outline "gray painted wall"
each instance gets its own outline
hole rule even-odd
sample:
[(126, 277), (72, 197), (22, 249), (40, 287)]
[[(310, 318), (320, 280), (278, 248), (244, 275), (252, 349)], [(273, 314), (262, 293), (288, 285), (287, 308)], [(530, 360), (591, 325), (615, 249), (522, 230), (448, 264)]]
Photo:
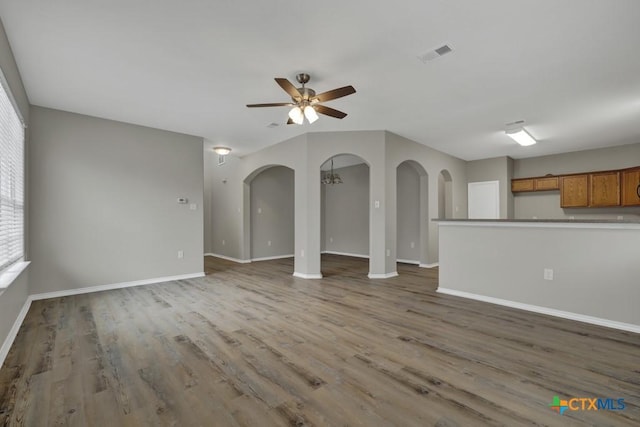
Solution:
[[(29, 292), (29, 266), (10, 286), (7, 290), (0, 294), (0, 347), (6, 339), (20, 311), (27, 299)], [(20, 75), (1, 21), (0, 22), (0, 67), (6, 79), (10, 89), (21, 113), (28, 126), (30, 124), (29, 103)], [(29, 128), (27, 128), (26, 137), (26, 145), (25, 150), (28, 154), (29, 148)], [(29, 191), (29, 181), (27, 175), (25, 184), (28, 197)], [(28, 221), (26, 225), (25, 233), (28, 237), (29, 226)], [(26, 200), (26, 210), (29, 210), (28, 200)], [(28, 254), (29, 249), (27, 244), (26, 249)]]
[[(370, 168), (369, 205), (369, 239), (370, 273), (377, 275), (394, 273), (396, 269), (397, 166), (404, 161), (413, 160), (426, 172), (424, 177), (424, 212), (421, 216), (421, 263), (437, 263), (438, 240), (437, 226), (429, 220), (438, 216), (437, 175), (444, 168), (452, 174), (451, 193), (452, 217), (464, 218), (467, 214), (466, 162), (389, 132), (379, 131), (309, 133), (298, 136), (241, 158), (228, 156), (226, 165), (219, 167), (211, 164), (211, 159), (206, 158), (213, 175), (212, 182), (206, 182), (205, 192), (211, 192), (212, 198), (211, 211), (205, 213), (205, 218), (211, 218), (211, 251), (216, 254), (242, 260), (250, 260), (250, 234), (244, 231), (250, 228), (249, 203), (250, 189), (245, 180), (263, 168), (275, 165), (287, 166), (295, 171), (295, 272), (313, 276), (320, 274), (320, 251), (327, 246), (322, 244), (321, 206), (322, 192), (319, 176), (320, 166), (331, 157), (341, 154), (354, 154), (364, 159)], [(373, 207), (376, 200), (381, 204), (379, 208)]]
[(413, 166), (405, 162), (398, 166), (397, 173), (397, 258), (404, 260), (420, 263), (420, 176)]
[(446, 193), (447, 191), (445, 178), (443, 174), (439, 173), (437, 176), (437, 187), (438, 213), (436, 217), (442, 219), (451, 217), (447, 215), (446, 202)]
[(251, 259), (289, 255), (293, 255), (294, 249), (294, 171), (288, 168), (280, 166), (276, 166), (267, 169), (258, 174), (250, 183), (250, 194), (251, 226), (249, 231), (251, 236)]
[[(440, 227), (441, 258), (440, 263), (440, 287), (485, 296), (606, 319), (640, 326), (640, 309), (638, 311), (640, 266), (637, 253), (640, 231), (637, 225), (617, 229), (581, 228), (579, 224), (572, 223), (562, 228), (553, 228), (549, 226), (524, 227), (520, 226), (478, 226), (450, 223)], [(554, 270), (554, 281), (543, 280), (543, 271), (546, 267)]]
[(468, 182), (499, 181), (500, 215), (501, 219), (513, 218), (513, 196), (510, 185), (512, 176), (513, 160), (507, 157), (492, 158), (467, 162), (467, 176)]
[(420, 220), (425, 232), (421, 232), (421, 264), (433, 264), (438, 262), (438, 228), (436, 223), (430, 220), (438, 218), (439, 206), (438, 175), (444, 170), (450, 174), (452, 180), (445, 187), (451, 196), (449, 200), (445, 200), (445, 204), (450, 206), (444, 210), (449, 218), (467, 218), (467, 189), (466, 162), (392, 133), (386, 131), (386, 160), (387, 192), (389, 200), (387, 230), (388, 248), (392, 248), (390, 260), (395, 266), (397, 210), (396, 183), (397, 176), (396, 171), (397, 166), (404, 161), (411, 160), (424, 169), (425, 175), (427, 200), (424, 201), (426, 213), (421, 215)]
[[(32, 294), (169, 276), (203, 272), (203, 151), (201, 138), (33, 106), (31, 112), (30, 187), (31, 270), (29, 274)], [(177, 197), (185, 197), (197, 206), (196, 211), (176, 202)], [(184, 258), (179, 260), (176, 253), (184, 250)]]
[(205, 223), (209, 223), (210, 233), (205, 236), (209, 243), (205, 241), (206, 253), (218, 254), (234, 258), (242, 258), (241, 245), (242, 205), (243, 201), (242, 180), (240, 176), (240, 159), (232, 155), (226, 156), (225, 164), (217, 165), (217, 155), (208, 149), (205, 153), (205, 168), (211, 176), (205, 180), (205, 193), (211, 200), (210, 209), (204, 213)]
[[(543, 176), (547, 174), (564, 174), (626, 168), (640, 165), (640, 143), (636, 144), (602, 149), (589, 150), (539, 157), (515, 160), (513, 177), (518, 178), (536, 176)], [(560, 204), (560, 194), (558, 190), (548, 192), (518, 193), (514, 197), (515, 218), (524, 219), (538, 218), (567, 219), (572, 216), (576, 219), (615, 219), (620, 215), (625, 219), (635, 219), (640, 218), (640, 208), (632, 207), (619, 208), (577, 209), (561, 209)]]
[[(204, 151), (203, 156), (204, 187), (203, 198), (203, 212), (212, 212), (213, 195), (211, 189), (213, 185), (214, 176), (213, 169), (217, 163), (217, 154), (210, 149)], [(213, 219), (211, 215), (204, 216), (203, 226), (204, 238), (203, 240), (205, 253), (211, 253), (213, 249), (212, 248)]]
[(335, 169), (340, 175), (343, 180), (343, 184), (333, 185), (322, 185), (323, 198), (324, 204), (321, 208), (323, 213), (325, 251), (338, 252), (369, 257), (369, 217), (370, 213), (369, 192), (369, 168), (365, 163), (353, 166)]
[[(381, 131), (359, 131), (357, 132), (332, 132), (312, 133), (308, 134), (307, 157), (310, 174), (307, 181), (307, 212), (311, 214), (306, 216), (308, 230), (306, 234), (307, 248), (311, 256), (305, 258), (304, 264), (306, 268), (313, 272), (320, 271), (320, 215), (321, 210), (320, 201), (321, 184), (317, 177), (317, 173), (325, 161), (338, 154), (351, 154), (361, 157), (369, 166), (369, 223), (369, 274), (379, 277), (395, 270), (395, 261), (391, 266), (385, 254), (389, 247), (385, 227), (387, 216), (387, 206), (385, 180), (385, 157), (386, 133)], [(375, 209), (374, 202), (379, 201), (379, 207)], [(325, 242), (328, 250), (329, 242)]]

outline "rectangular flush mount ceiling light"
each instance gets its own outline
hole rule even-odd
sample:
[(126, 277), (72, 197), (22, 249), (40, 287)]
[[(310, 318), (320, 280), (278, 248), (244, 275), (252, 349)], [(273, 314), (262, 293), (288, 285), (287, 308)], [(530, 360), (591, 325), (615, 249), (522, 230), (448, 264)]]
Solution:
[(528, 146), (538, 143), (523, 127), (524, 121), (519, 121), (513, 123), (507, 124), (507, 129), (506, 127), (505, 133), (519, 144), (522, 146)]

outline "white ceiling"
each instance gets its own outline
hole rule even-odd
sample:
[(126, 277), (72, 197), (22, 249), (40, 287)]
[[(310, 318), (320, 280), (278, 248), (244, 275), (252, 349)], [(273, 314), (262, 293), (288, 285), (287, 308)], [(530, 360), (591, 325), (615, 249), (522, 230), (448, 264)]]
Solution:
[[(0, 0), (0, 14), (32, 104), (186, 133), (204, 137), (209, 145), (228, 145), (240, 156), (305, 132), (351, 130), (388, 130), (466, 160), (508, 155), (517, 158), (640, 142), (640, 0), (395, 0), (306, 1), (302, 0), (105, 0)], [(297, 72), (311, 73), (310, 87), (319, 92), (351, 84), (358, 93), (326, 104), (350, 114), (343, 120), (322, 116), (316, 123), (266, 128), (271, 122), (285, 123), (287, 108), (247, 109), (245, 103), (287, 102), (289, 98), (272, 79), (283, 76), (294, 82)], [(541, 143), (523, 149), (503, 134), (504, 124), (524, 118), (530, 131)], [(455, 51), (425, 65), (416, 57), (447, 42)]]

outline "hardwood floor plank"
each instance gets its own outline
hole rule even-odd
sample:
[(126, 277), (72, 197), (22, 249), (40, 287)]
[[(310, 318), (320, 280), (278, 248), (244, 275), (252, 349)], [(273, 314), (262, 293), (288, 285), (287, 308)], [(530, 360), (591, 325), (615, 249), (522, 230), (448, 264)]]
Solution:
[[(323, 279), (310, 281), (292, 277), (293, 259), (241, 264), (205, 257), (206, 277), (34, 302), (0, 371), (0, 425), (66, 425), (339, 426), (597, 425), (624, 426), (640, 425), (640, 335), (435, 293), (438, 270), (398, 264), (399, 278), (369, 281), (367, 260), (323, 254)], [(626, 409), (616, 411), (566, 411), (562, 416), (548, 408), (555, 394), (562, 398), (577, 397), (625, 398)]]

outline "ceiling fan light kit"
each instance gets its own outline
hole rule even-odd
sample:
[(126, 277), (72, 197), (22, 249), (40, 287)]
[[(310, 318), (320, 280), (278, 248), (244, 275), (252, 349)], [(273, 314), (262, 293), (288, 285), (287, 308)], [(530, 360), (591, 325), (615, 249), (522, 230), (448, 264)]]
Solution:
[(227, 147), (219, 146), (217, 146), (213, 148), (213, 150), (214, 152), (220, 155), (228, 155), (231, 151), (231, 149)]
[(322, 105), (321, 103), (346, 96), (357, 92), (352, 86), (346, 86), (318, 94), (312, 89), (304, 86), (309, 82), (310, 78), (309, 74), (301, 73), (296, 76), (296, 80), (303, 86), (296, 88), (290, 81), (285, 78), (275, 78), (275, 80), (281, 88), (291, 96), (292, 102), (278, 103), (248, 104), (247, 107), (251, 108), (262, 107), (275, 107), (284, 106), (293, 107), (289, 112), (289, 119), (286, 124), (303, 124), (305, 116), (309, 123), (313, 123), (319, 118), (318, 113), (340, 119), (344, 118), (348, 115), (341, 111)]
[(309, 105), (304, 108), (304, 114), (307, 119), (310, 123), (314, 123), (319, 117), (313, 106)]
[(300, 107), (296, 106), (290, 110), (289, 114), (288, 114), (290, 118), (295, 124), (301, 125), (303, 124), (304, 116), (302, 111)]

